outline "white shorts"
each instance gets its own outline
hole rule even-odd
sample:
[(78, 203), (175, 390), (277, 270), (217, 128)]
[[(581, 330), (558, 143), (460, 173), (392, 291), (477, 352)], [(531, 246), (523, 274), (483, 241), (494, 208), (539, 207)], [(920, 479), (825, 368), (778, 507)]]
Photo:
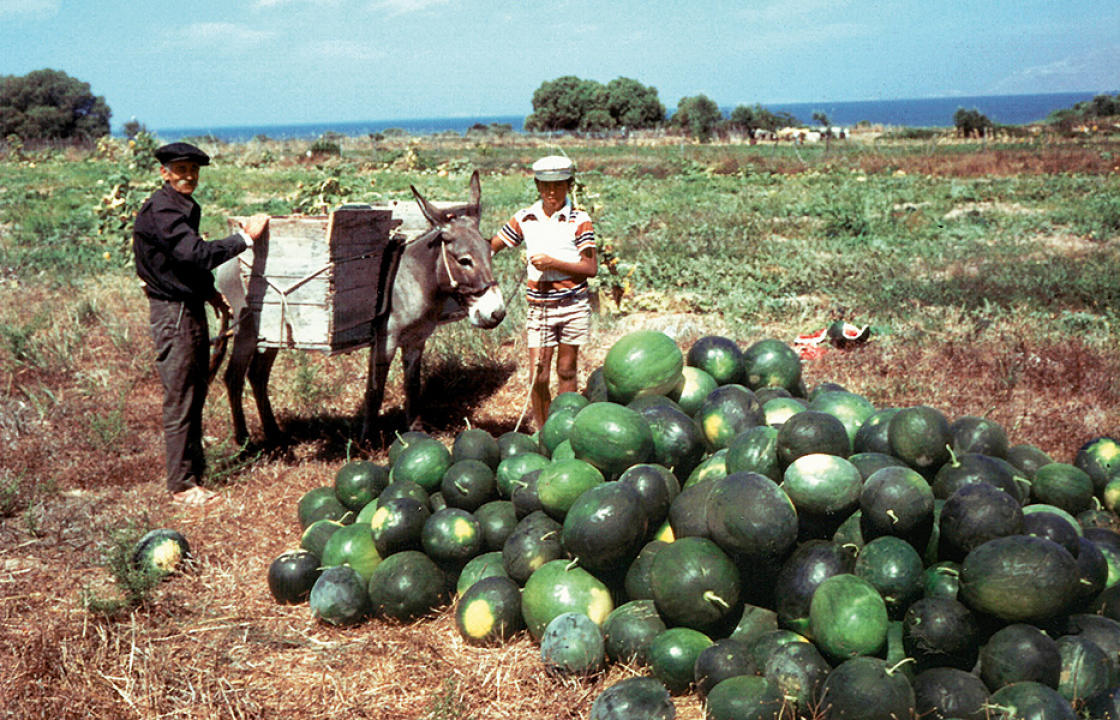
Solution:
[(528, 304), (526, 323), (527, 344), (529, 348), (554, 347), (560, 344), (579, 346), (585, 344), (589, 337), (590, 302), (586, 297), (569, 303), (556, 305)]

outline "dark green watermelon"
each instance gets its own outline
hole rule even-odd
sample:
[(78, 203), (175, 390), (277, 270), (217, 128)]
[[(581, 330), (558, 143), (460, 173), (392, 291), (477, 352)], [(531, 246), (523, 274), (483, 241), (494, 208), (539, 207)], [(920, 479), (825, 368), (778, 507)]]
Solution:
[(321, 573), (320, 560), (316, 555), (305, 549), (285, 551), (270, 564), (267, 575), (270, 592), (277, 602), (283, 604), (299, 604), (308, 600), (311, 589)]
[(343, 626), (356, 624), (365, 619), (369, 612), (369, 603), (366, 585), (355, 570), (346, 564), (325, 569), (316, 580), (309, 594), (309, 604), (313, 617), (330, 624)]
[(368, 503), (377, 497), (388, 484), (389, 469), (366, 460), (353, 460), (342, 466), (335, 475), (334, 490), (337, 498), (349, 511), (358, 512)]
[(560, 444), (567, 440), (576, 416), (583, 407), (562, 407), (554, 411), (551, 409), (539, 433), (539, 440), (547, 455), (552, 456)]
[(888, 426), (888, 440), (892, 454), (901, 459), (913, 468), (923, 473), (935, 473), (949, 458), (952, 437), (948, 420), (939, 410), (926, 406), (914, 406), (900, 409), (891, 419)]
[(375, 615), (404, 622), (429, 614), (446, 601), (448, 588), (446, 576), (433, 560), (421, 552), (413, 550), (406, 550), (387, 557), (374, 569), (369, 582), (369, 595), (370, 607)]
[(699, 409), (707, 395), (721, 384), (708, 372), (703, 369), (686, 365), (682, 370), (682, 381), (674, 390), (670, 391), (668, 397), (676, 402), (682, 412), (690, 416), (694, 415)]
[(496, 477), (493, 469), (483, 461), (469, 458), (452, 463), (444, 474), (440, 486), (440, 491), (447, 504), (451, 507), (459, 508), (472, 512), (485, 503), (496, 497)]
[(919, 717), (942, 718), (960, 718), (960, 720), (989, 720), (986, 705), (990, 694), (987, 688), (977, 676), (969, 672), (953, 667), (934, 667), (919, 673), (913, 680), (912, 685), (915, 693), (916, 711)]
[(985, 482), (962, 486), (946, 501), (941, 511), (939, 527), (939, 558), (960, 562), (971, 550), (995, 538), (1022, 533), (1024, 521), (1023, 511), (1017, 500), (1005, 492)]
[(589, 488), (574, 501), (564, 517), (561, 539), (565, 548), (580, 564), (593, 572), (608, 572), (626, 570), (644, 543), (647, 530), (647, 518), (641, 497), (633, 487), (621, 482), (609, 482)]
[(993, 692), (989, 699), (989, 704), (1005, 709), (1003, 713), (1005, 718), (1021, 718), (1033, 720), (1076, 720), (1077, 716), (1070, 702), (1064, 698), (1054, 689), (1044, 684), (1031, 681), (1024, 681), (1005, 686)]
[(711, 377), (717, 385), (723, 385), (743, 382), (743, 352), (735, 341), (727, 337), (716, 335), (708, 335), (700, 338), (689, 348), (686, 358), (686, 365), (701, 369)]
[(649, 458), (650, 462), (661, 465), (672, 470), (680, 478), (686, 478), (699, 463), (706, 452), (706, 440), (699, 426), (694, 419), (680, 410), (663, 406), (654, 406), (640, 411), (649, 426), (653, 441), (653, 450)]
[(890, 619), (899, 620), (913, 601), (917, 600), (922, 594), (922, 575), (924, 567), (921, 556), (911, 544), (896, 536), (884, 535), (867, 542), (859, 552), (854, 565), (853, 573), (869, 582), (882, 594)]
[(670, 623), (700, 629), (710, 628), (728, 616), (738, 601), (740, 590), (740, 574), (735, 564), (716, 544), (706, 538), (691, 537), (679, 539), (659, 550), (653, 559), (650, 573), (651, 587), (657, 608)]
[(1023, 535), (1011, 535), (989, 541), (972, 550), (962, 562), (960, 581), (960, 595), (963, 602), (975, 611), (992, 615), (1007, 622), (1039, 622), (1055, 617), (1067, 609), (1076, 592), (1079, 576), (1076, 560), (1063, 547), (1046, 539)]
[(549, 562), (564, 557), (565, 553), (561, 539), (562, 526), (542, 511), (535, 511), (521, 520), (507, 539), (502, 548), (503, 567), (508, 575), (520, 584), (524, 584), (535, 570)]
[(728, 473), (741, 472), (753, 472), (764, 475), (776, 482), (782, 482), (782, 466), (779, 460), (777, 448), (778, 429), (764, 425), (760, 425), (748, 429), (736, 436), (728, 446), (725, 462)]
[(456, 582), (456, 592), (461, 595), (473, 584), (487, 577), (508, 577), (503, 565), (501, 551), (492, 551), (472, 557), (463, 567)]
[(402, 498), (406, 498), (415, 500), (431, 510), (431, 494), (418, 484), (410, 480), (397, 480), (390, 483), (380, 494), (377, 499), (381, 506), (391, 500)]
[(317, 557), (321, 557), (328, 541), (334, 532), (346, 526), (336, 520), (322, 519), (314, 522), (305, 529), (301, 536), (300, 547), (309, 551)]
[(889, 455), (891, 451), (888, 435), (889, 422), (900, 409), (894, 406), (877, 410), (865, 419), (857, 431), (853, 441), (853, 452), (858, 453), (876, 453)]
[(1107, 436), (1103, 436), (1089, 440), (1080, 447), (1075, 456), (1073, 464), (1090, 477), (1096, 492), (1100, 493), (1108, 482), (1110, 478), (1115, 477), (1120, 469), (1120, 440)]
[(1006, 432), (1000, 424), (990, 419), (974, 416), (962, 416), (953, 421), (950, 425), (951, 448), (955, 454), (976, 453), (1002, 458), (1006, 457), (1009, 445)]
[(620, 681), (603, 691), (593, 702), (590, 713), (590, 720), (673, 720), (676, 716), (676, 711), (668, 691), (662, 683), (655, 678), (635, 676)]
[(806, 714), (819, 704), (821, 686), (832, 668), (814, 644), (807, 642), (793, 642), (780, 645), (770, 652), (760, 670), (799, 711)]
[(1094, 500), (1094, 483), (1089, 474), (1073, 465), (1062, 463), (1050, 463), (1036, 469), (1034, 476), (1031, 480), (1030, 493), (1033, 501), (1057, 506), (1070, 513), (1076, 515), (1091, 508)]
[(414, 550), (422, 547), (422, 533), (424, 525), (431, 513), (426, 506), (412, 498), (402, 497), (383, 502), (379, 501), (379, 505), (372, 518), (370, 526), (375, 546), (380, 556), (384, 558), (403, 550)]
[(356, 570), (364, 583), (368, 581), (373, 571), (382, 559), (376, 548), (370, 527), (355, 524), (344, 527), (333, 533), (325, 546), (320, 559), (323, 567), (330, 567), (338, 565), (348, 565)]
[(915, 710), (916, 701), (913, 689), (905, 673), (898, 669), (888, 666), (885, 661), (875, 657), (861, 656), (845, 660), (830, 672), (822, 687), (822, 695), (829, 706), (828, 720), (898, 720), (912, 717)]
[(778, 459), (783, 468), (802, 456), (814, 453), (822, 453), (847, 458), (851, 453), (851, 445), (844, 424), (833, 415), (815, 410), (806, 410), (793, 416), (779, 428), (776, 441)]
[(646, 517), (648, 526), (659, 526), (668, 516), (668, 512), (672, 502), (680, 492), (680, 484), (675, 475), (667, 468), (660, 465), (647, 463), (631, 466), (619, 477), (618, 482), (628, 486), (636, 492)]
[(761, 676), (742, 674), (724, 680), (712, 688), (707, 698), (707, 717), (711, 720), (780, 720), (785, 698), (774, 682)]
[(508, 640), (524, 627), (521, 609), (521, 593), (517, 584), (506, 576), (489, 576), (472, 583), (462, 594), (456, 606), (455, 618), (457, 630), (466, 642), (473, 645), (496, 645)]
[(493, 471), (495, 471), (501, 459), (501, 449), (497, 440), (486, 430), (479, 428), (467, 428), (459, 433), (453, 442), (451, 452), (452, 464), (469, 459), (482, 462)]
[(694, 680), (694, 672), (696, 660), (701, 652), (713, 643), (709, 636), (695, 629), (684, 627), (671, 627), (658, 635), (650, 645), (647, 655), (653, 676), (662, 682), (671, 694), (679, 695), (687, 692)]
[(551, 464), (551, 460), (540, 453), (528, 451), (522, 451), (506, 457), (500, 462), (495, 474), (498, 493), (501, 498), (510, 499), (516, 484), (527, 473), (538, 470), (542, 470)]
[(405, 480), (413, 481), (430, 493), (438, 490), (443, 476), (452, 463), (450, 452), (443, 443), (433, 438), (416, 440), (405, 447), (391, 466), (390, 477), (392, 481)]
[(751, 390), (739, 384), (727, 384), (719, 387), (708, 395), (697, 412), (695, 418), (709, 446), (713, 449), (727, 448), (738, 434), (750, 428), (765, 424), (765, 417), (761, 404)]
[(745, 472), (734, 473), (714, 482), (707, 500), (707, 520), (710, 537), (723, 549), (738, 556), (753, 560), (781, 562), (796, 543), (798, 529), (796, 509), (789, 498), (775, 482), (760, 474)]
[(817, 394), (809, 403), (808, 409), (827, 413), (832, 415), (841, 421), (845, 428), (852, 448), (854, 448), (855, 438), (865, 421), (876, 412), (874, 405), (868, 400), (862, 396), (848, 391), (828, 391)]
[(301, 528), (305, 529), (318, 519), (329, 519), (343, 522), (349, 512), (338, 498), (333, 487), (322, 486), (310, 490), (303, 494), (297, 504), (297, 513)]
[(831, 576), (852, 572), (854, 565), (854, 554), (833, 542), (817, 539), (800, 544), (783, 564), (776, 578), (774, 590), (775, 608), (781, 626), (804, 635), (809, 633), (809, 613), (812, 597), (820, 583)]
[(410, 445), (416, 442), (423, 440), (432, 439), (428, 433), (416, 430), (412, 430), (402, 434), (398, 433), (394, 441), (392, 442), (388, 451), (388, 461), (390, 468), (394, 465), (402, 452)]
[(169, 575), (179, 569), (180, 565), (190, 560), (191, 553), (188, 541), (179, 531), (168, 528), (158, 528), (147, 532), (136, 544), (132, 554), (132, 565), (144, 573), (157, 577), (163, 577)]
[(441, 562), (462, 564), (481, 552), (483, 547), (481, 527), (477, 519), (470, 513), (460, 508), (449, 507), (431, 514), (426, 520), (422, 528), (421, 539), (423, 550), (431, 559)]
[(776, 339), (764, 339), (751, 344), (743, 354), (743, 367), (745, 384), (753, 390), (765, 387), (782, 387), (796, 395), (800, 386), (802, 369), (800, 356), (788, 344)]
[(636, 599), (618, 606), (609, 614), (603, 624), (603, 632), (607, 656), (611, 661), (646, 663), (646, 651), (653, 640), (667, 628), (652, 599)]
[(537, 439), (527, 434), (516, 431), (508, 431), (497, 438), (499, 449), (500, 461), (504, 460), (510, 456), (526, 452), (542, 454), (542, 449)]
[(1062, 696), (1071, 701), (1083, 701), (1107, 690), (1114, 685), (1109, 657), (1098, 645), (1087, 638), (1069, 635), (1059, 637), (1055, 640), (1062, 660), (1057, 689)]
[(670, 543), (656, 539), (648, 542), (644, 545), (628, 569), (624, 581), (626, 595), (630, 600), (653, 599), (653, 594), (650, 576), (653, 560), (657, 553)]
[(589, 675), (602, 669), (606, 661), (605, 646), (602, 630), (599, 625), (582, 612), (565, 612), (550, 620), (540, 637), (541, 659), (547, 669), (563, 673), (579, 675)]
[(537, 495), (545, 512), (558, 520), (562, 520), (577, 499), (587, 490), (604, 482), (603, 473), (595, 466), (583, 460), (573, 459), (567, 460), (555, 461), (542, 469), (537, 481)]
[(479, 523), (483, 541), (483, 550), (490, 551), (500, 551), (508, 538), (516, 527), (518, 520), (513, 502), (506, 500), (493, 500), (476, 509), (473, 514)]
[(918, 548), (925, 548), (932, 530), (935, 500), (931, 488), (922, 476), (909, 468), (887, 467), (873, 473), (864, 483), (860, 497), (860, 528), (864, 540), (868, 541), (883, 535), (891, 535), (903, 538)]
[(994, 691), (1006, 685), (1026, 681), (1038, 682), (1056, 689), (1059, 683), (1062, 664), (1060, 651), (1055, 640), (1033, 625), (1022, 623), (1015, 623), (1006, 626), (993, 633), (980, 652), (980, 677), (988, 688)]
[(979, 622), (965, 605), (953, 599), (942, 597), (923, 597), (912, 603), (906, 610), (903, 618), (902, 633), (903, 645), (907, 655), (915, 660), (915, 671), (919, 673), (931, 668), (942, 667), (951, 667), (967, 671), (974, 667), (979, 654), (981, 639)]

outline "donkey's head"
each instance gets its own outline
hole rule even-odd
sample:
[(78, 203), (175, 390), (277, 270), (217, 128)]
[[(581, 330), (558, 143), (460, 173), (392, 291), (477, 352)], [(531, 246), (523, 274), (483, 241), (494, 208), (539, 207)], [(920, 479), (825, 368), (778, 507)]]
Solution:
[(470, 203), (441, 210), (428, 202), (413, 185), (411, 189), (422, 212), (433, 228), (428, 241), (437, 248), (436, 275), (439, 289), (442, 294), (455, 296), (467, 309), (472, 324), (484, 328), (496, 327), (506, 315), (503, 298), (492, 272), (490, 244), (479, 232), (480, 206), (480, 183), (477, 169), (470, 179)]

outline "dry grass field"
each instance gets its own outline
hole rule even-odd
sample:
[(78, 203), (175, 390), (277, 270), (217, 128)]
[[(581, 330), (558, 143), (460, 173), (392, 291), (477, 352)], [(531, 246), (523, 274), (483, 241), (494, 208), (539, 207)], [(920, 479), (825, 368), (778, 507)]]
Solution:
[[(175, 507), (163, 488), (159, 382), (151, 363), (145, 311), (131, 277), (112, 276), (95, 283), (83, 299), (59, 297), (48, 286), (3, 277), (5, 298), (18, 298), (23, 317), (47, 313), (52, 324), (33, 344), (4, 343), (0, 355), (0, 718), (341, 718), (457, 720), (585, 718), (597, 693), (644, 668), (615, 666), (591, 679), (546, 674), (536, 645), (525, 635), (498, 650), (465, 645), (455, 630), (453, 606), (403, 627), (375, 620), (345, 629), (316, 623), (306, 606), (277, 606), (267, 589), (266, 572), (271, 559), (300, 543), (296, 502), (308, 489), (329, 484), (349, 455), (384, 463), (393, 432), (403, 424), (398, 370), (386, 399), (381, 440), (368, 446), (352, 445), (365, 378), (365, 351), (328, 358), (316, 354), (282, 353), (271, 385), (287, 443), (278, 448), (251, 447), (240, 457), (231, 445), (225, 390), (215, 382), (206, 407), (206, 432), (221, 501), (202, 508)], [(1065, 463), (1088, 438), (1120, 432), (1120, 353), (1076, 339), (1035, 338), (1030, 321), (1004, 318), (989, 326), (947, 322), (938, 333), (884, 338), (804, 362), (806, 383), (837, 382), (882, 406), (931, 405), (951, 416), (984, 415), (1004, 425), (1013, 443), (1032, 443)], [(523, 342), (513, 333), (486, 362), (457, 362), (441, 355), (427, 369), (427, 430), (448, 444), (469, 423), (497, 435), (518, 425), (527, 385)], [(156, 586), (139, 604), (111, 613), (91, 611), (88, 602), (112, 600), (122, 593), (105, 563), (115, 540), (151, 527), (177, 528), (192, 543), (193, 565)], [(1045, 151), (1001, 157), (997, 150), (935, 158), (916, 155), (900, 161), (869, 155), (860, 169), (964, 176), (1067, 171), (1109, 174), (1098, 154), (1056, 149), (1060, 162)], [(581, 377), (598, 364), (613, 340), (634, 327), (673, 328), (681, 347), (726, 325), (715, 315), (670, 316), (636, 311), (623, 310), (597, 322)], [(766, 335), (790, 341), (807, 328), (768, 324), (757, 337), (735, 337), (744, 346)], [(674, 698), (679, 719), (700, 720), (701, 702), (690, 695)], [(798, 171), (777, 159), (771, 173)], [(626, 160), (604, 158), (597, 170)], [(1055, 252), (1078, 252), (1062, 242)]]

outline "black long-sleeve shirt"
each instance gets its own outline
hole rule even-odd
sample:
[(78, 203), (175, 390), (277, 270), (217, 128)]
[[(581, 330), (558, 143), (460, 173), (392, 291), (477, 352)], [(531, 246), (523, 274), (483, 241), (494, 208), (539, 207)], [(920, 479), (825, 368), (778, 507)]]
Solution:
[(240, 233), (218, 240), (206, 241), (198, 234), (202, 211), (192, 197), (178, 192), (167, 182), (143, 204), (136, 218), (133, 233), (133, 248), (137, 273), (145, 285), (145, 291), (149, 297), (168, 301), (204, 302), (214, 294), (213, 269), (246, 249), (247, 245)]

